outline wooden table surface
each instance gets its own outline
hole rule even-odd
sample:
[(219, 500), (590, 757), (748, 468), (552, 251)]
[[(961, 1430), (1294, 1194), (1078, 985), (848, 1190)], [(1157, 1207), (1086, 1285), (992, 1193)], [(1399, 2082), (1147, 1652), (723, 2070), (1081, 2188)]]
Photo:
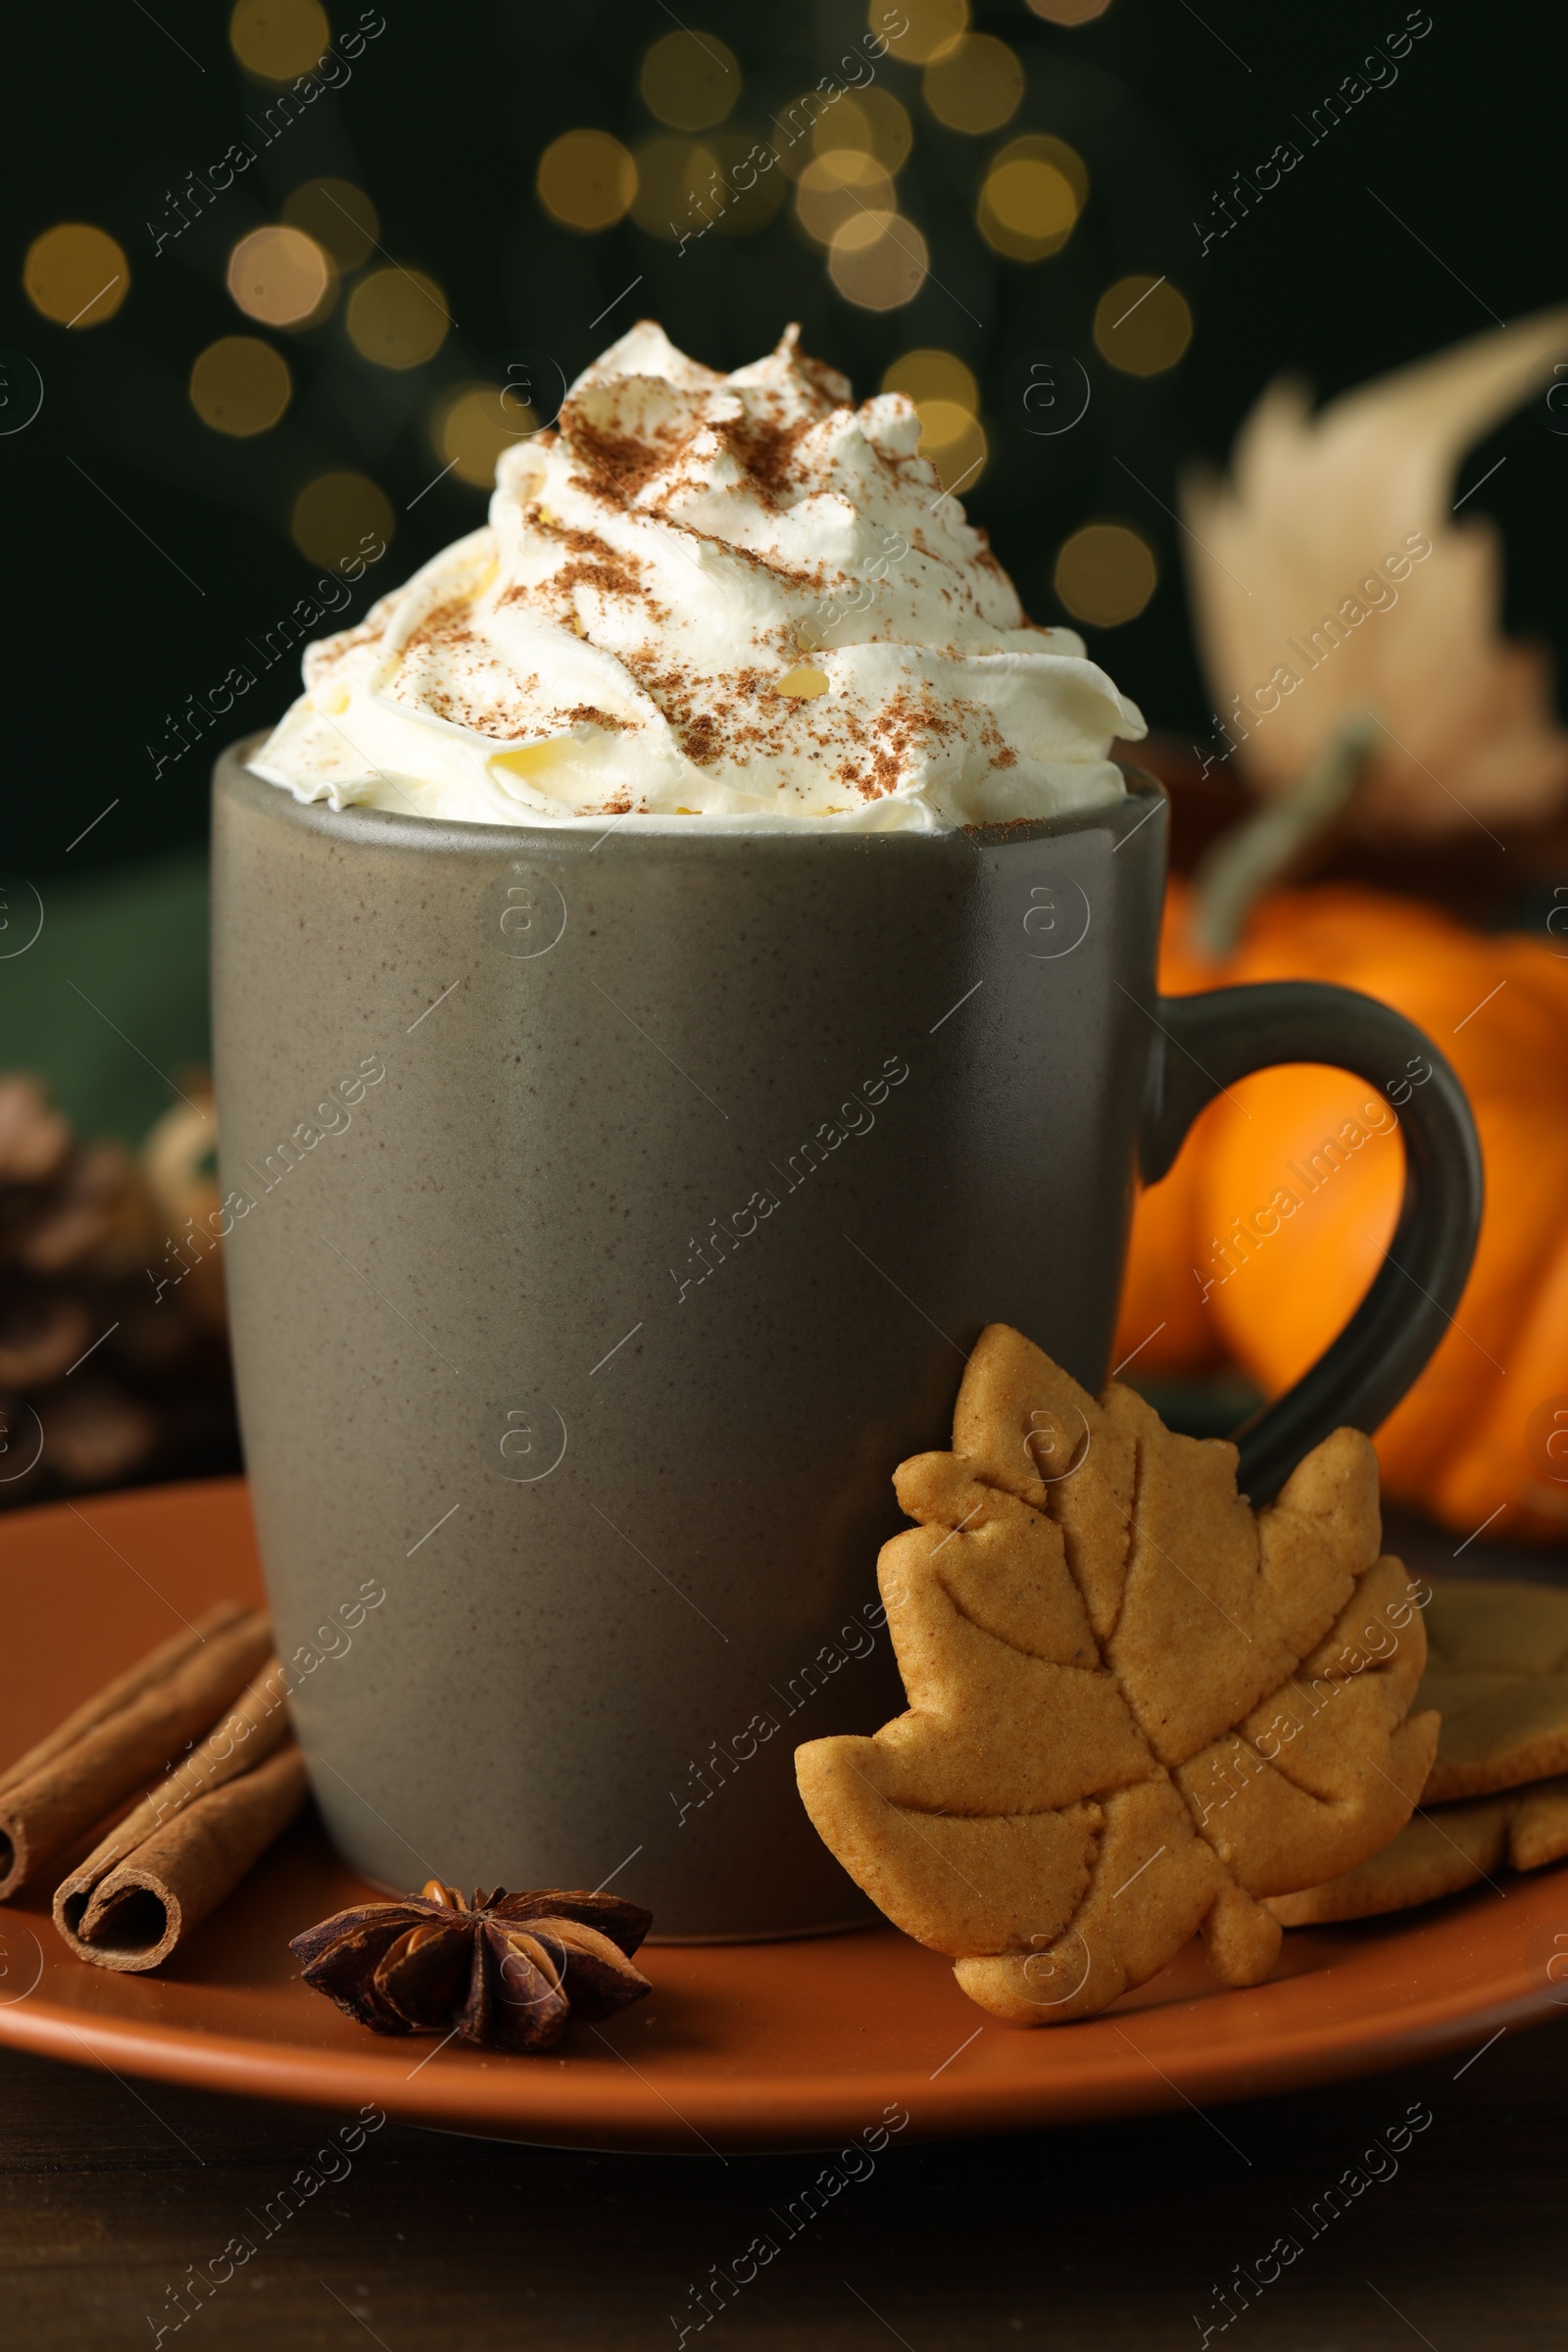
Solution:
[[(1561, 2346), (1568, 2336), (1568, 2007), (1563, 2016), (1471, 2055), (1284, 2098), (1023, 2137), (890, 2148), (687, 2344), (834, 2352), (980, 2352), (993, 2347), (1191, 2352), (1216, 2312), (1212, 2292), (1290, 2234), (1303, 2250), (1232, 2325), (1249, 2345), (1313, 2352), (1463, 2352)], [(445, 2352), (465, 2341), (495, 2347), (673, 2348), (710, 2265), (729, 2267), (817, 2170), (809, 2155), (681, 2158), (564, 2153), (387, 2125), (368, 2140), (344, 2178), (278, 2224), (277, 2192), (321, 2150), (341, 2117), (191, 2093), (0, 2050), (0, 2339), (9, 2352), (85, 2352), (165, 2343)], [(239, 2233), (259, 2248), (181, 2327), (175, 2290)], [(1384, 2176), (1310, 2237), (1308, 2216), (1328, 2183), (1354, 2165)], [(1413, 2107), (1432, 2118), (1401, 2155), (1365, 2157)]]

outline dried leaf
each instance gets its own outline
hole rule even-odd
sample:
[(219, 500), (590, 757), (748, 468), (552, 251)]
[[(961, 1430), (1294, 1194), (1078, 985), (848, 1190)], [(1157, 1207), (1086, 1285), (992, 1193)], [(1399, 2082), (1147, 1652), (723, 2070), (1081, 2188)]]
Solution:
[(1435, 836), (1471, 829), (1472, 819), (1539, 819), (1560, 807), (1568, 789), (1568, 735), (1557, 725), (1545, 655), (1501, 637), (1501, 554), (1495, 526), (1472, 508), (1453, 519), (1458, 459), (1544, 382), (1568, 347), (1568, 312), (1555, 311), (1487, 334), (1334, 400), (1313, 416), (1306, 387), (1283, 380), (1266, 391), (1240, 433), (1228, 481), (1196, 476), (1183, 485), (1190, 584), (1208, 683), (1247, 780), (1266, 794), (1284, 790), (1321, 755), (1345, 722), (1368, 710), (1382, 723), (1383, 743), (1356, 802), (1356, 821), (1372, 832)]

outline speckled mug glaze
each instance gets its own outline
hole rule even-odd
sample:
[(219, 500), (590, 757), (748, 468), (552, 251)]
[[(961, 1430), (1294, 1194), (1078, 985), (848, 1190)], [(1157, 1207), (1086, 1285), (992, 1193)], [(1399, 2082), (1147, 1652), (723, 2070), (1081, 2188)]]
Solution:
[[(826, 836), (493, 828), (304, 806), (243, 770), (244, 745), (219, 761), (215, 795), (215, 1033), (227, 1270), (244, 1439), (263, 1556), (314, 1788), (333, 1838), (354, 1866), (384, 1885), (613, 1886), (651, 1905), (665, 1938), (805, 1934), (858, 1923), (867, 1906), (818, 1842), (795, 1795), (796, 1740), (879, 1724), (903, 1703), (873, 1581), (878, 1544), (901, 1525), (889, 1477), (904, 1455), (945, 1444), (965, 1351), (990, 1319), (1019, 1325), (1092, 1388), (1104, 1380), (1139, 1148), (1165, 1101), (1153, 973), (1166, 827), (1159, 788), (1135, 777), (1126, 801), (1060, 820), (955, 833)], [(1279, 1053), (1216, 1048), (1223, 1078)], [(1209, 1087), (1163, 1114), (1179, 1135)]]

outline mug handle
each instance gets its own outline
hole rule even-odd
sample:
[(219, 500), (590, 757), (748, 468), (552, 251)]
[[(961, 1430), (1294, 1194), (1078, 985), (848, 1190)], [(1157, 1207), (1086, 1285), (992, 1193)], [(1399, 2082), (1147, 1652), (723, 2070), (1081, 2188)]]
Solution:
[[(1166, 1174), (1198, 1113), (1234, 1080), (1273, 1064), (1323, 1063), (1353, 1071), (1389, 1101), (1408, 1090), (1396, 1111), (1404, 1140), (1405, 1177), (1400, 1212), (1384, 1262), (1347, 1327), (1291, 1389), (1238, 1430), (1238, 1487), (1257, 1504), (1274, 1496), (1300, 1459), (1336, 1428), (1346, 1424), (1371, 1434), (1411, 1387), (1450, 1323), (1471, 1267), (1481, 1219), (1484, 1185), (1479, 1140), (1468, 1102), (1451, 1066), (1418, 1028), (1390, 1006), (1344, 986), (1286, 980), (1155, 1000), (1159, 1034), (1152, 1060), (1140, 1157), (1142, 1177), (1150, 1184)], [(1431, 1078), (1411, 1084), (1412, 1072), (1424, 1065)]]

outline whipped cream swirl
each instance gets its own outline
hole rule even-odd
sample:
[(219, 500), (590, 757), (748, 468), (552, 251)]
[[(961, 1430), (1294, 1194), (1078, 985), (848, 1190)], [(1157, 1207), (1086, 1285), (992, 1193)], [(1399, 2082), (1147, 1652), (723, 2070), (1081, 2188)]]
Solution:
[(928, 828), (1054, 814), (1116, 799), (1124, 787), (1108, 746), (1146, 733), (1143, 719), (1069, 630), (1030, 623), (1007, 577), (919, 450), (920, 420), (909, 399), (891, 393), (855, 407), (845, 378), (802, 354), (792, 327), (769, 357), (724, 375), (691, 361), (648, 321), (634, 327), (573, 384), (556, 424), (502, 453), (487, 525), (443, 551), (352, 628), (306, 649), (303, 693), (250, 764), (298, 798), (487, 823), (596, 822), (621, 815), (756, 830), (805, 821), (847, 829)]

